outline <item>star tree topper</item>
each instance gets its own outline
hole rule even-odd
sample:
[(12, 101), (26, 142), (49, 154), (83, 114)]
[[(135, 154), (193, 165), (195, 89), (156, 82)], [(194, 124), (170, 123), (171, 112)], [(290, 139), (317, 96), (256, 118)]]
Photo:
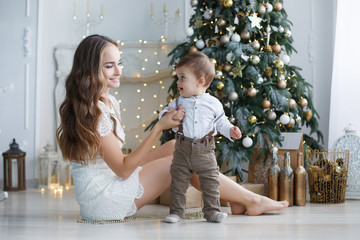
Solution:
[(249, 18), (251, 22), (251, 26), (252, 28), (257, 27), (259, 29), (263, 28), (262, 27), (261, 25), (260, 27), (260, 22), (264, 19), (257, 17), (257, 14), (255, 12), (251, 15), (253, 16), (247, 17)]

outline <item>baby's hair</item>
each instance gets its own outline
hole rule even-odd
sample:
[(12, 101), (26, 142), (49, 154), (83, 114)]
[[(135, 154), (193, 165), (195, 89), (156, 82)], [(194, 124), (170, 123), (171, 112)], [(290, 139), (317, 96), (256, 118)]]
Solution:
[(199, 79), (200, 77), (204, 77), (205, 79), (206, 86), (209, 86), (213, 80), (215, 76), (215, 69), (214, 65), (206, 54), (196, 51), (198, 52), (192, 52), (182, 57), (176, 66), (176, 68), (182, 68), (184, 67), (188, 69)]

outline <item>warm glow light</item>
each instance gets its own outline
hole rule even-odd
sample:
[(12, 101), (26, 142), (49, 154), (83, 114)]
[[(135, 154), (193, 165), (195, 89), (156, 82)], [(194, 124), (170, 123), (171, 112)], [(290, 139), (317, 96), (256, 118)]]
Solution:
[(146, 127), (146, 124), (142, 124), (142, 127)]
[(118, 95), (118, 92), (116, 90), (115, 95)]
[(145, 69), (145, 67), (142, 67), (142, 71), (146, 70)]
[(151, 147), (154, 149), (157, 147), (154, 145)]
[(118, 102), (121, 103), (122, 102), (119, 98)]
[(140, 53), (142, 53), (142, 50), (140, 49), (137, 51)]
[(155, 73), (159, 73), (159, 70), (156, 70)]
[(139, 138), (139, 135), (135, 135), (135, 138)]
[(138, 115), (135, 117), (138, 119), (141, 117)]
[(158, 105), (162, 108), (163, 106), (163, 104)]
[(146, 62), (149, 60), (146, 58), (143, 60)]
[(163, 83), (161, 79), (159, 82), (159, 84), (162, 84)]
[(141, 101), (144, 102), (144, 98), (142, 98)]
[(154, 114), (157, 114), (157, 111), (153, 111)]
[(142, 91), (139, 89), (137, 89), (137, 93), (140, 93)]
[(154, 55), (157, 55), (158, 53), (159, 52), (154, 52)]
[(147, 85), (147, 83), (144, 83), (143, 86), (146, 87)]
[(125, 112), (126, 110), (126, 108), (123, 108), (122, 111)]
[(159, 65), (162, 63), (159, 61), (156, 63)]
[(141, 107), (138, 107), (138, 110), (141, 110)]
[(158, 98), (157, 97), (156, 93), (155, 95), (153, 95), (154, 98)]

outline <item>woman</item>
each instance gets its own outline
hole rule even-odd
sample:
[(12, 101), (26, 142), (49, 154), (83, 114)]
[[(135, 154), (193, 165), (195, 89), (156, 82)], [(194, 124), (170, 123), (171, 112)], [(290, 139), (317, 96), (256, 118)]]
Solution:
[[(73, 175), (77, 200), (80, 206), (80, 215), (87, 220), (109, 220), (120, 219), (133, 215), (136, 211), (156, 198), (169, 187), (171, 180), (170, 167), (174, 150), (174, 140), (169, 142), (150, 152), (151, 147), (162, 131), (177, 126), (180, 120), (184, 117), (185, 111), (181, 108), (177, 111), (173, 109), (157, 123), (139, 147), (128, 155), (124, 155), (121, 150), (124, 140), (124, 132), (121, 126), (120, 107), (115, 98), (109, 94), (109, 88), (119, 88), (122, 70), (120, 52), (116, 43), (107, 37), (96, 35), (91, 35), (84, 39), (79, 45), (75, 53), (72, 70), (66, 80), (66, 97), (60, 108), (61, 124), (57, 131), (57, 139), (64, 158), (72, 162), (73, 166)], [(266, 211), (275, 210), (280, 210), (289, 206), (287, 201), (277, 202), (265, 197), (252, 193), (220, 174), (220, 194), (222, 198), (230, 202), (232, 214), (239, 214), (258, 215)], [(191, 181), (192, 185), (199, 189), (199, 176), (193, 175)]]

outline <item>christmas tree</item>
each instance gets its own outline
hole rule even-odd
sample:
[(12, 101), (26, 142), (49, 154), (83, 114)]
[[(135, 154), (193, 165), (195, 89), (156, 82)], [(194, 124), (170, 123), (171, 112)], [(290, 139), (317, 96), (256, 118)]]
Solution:
[[(216, 139), (219, 165), (225, 163), (231, 165), (231, 172), (242, 177), (241, 161), (253, 161), (255, 147), (260, 150), (257, 157), (264, 156), (265, 161), (275, 143), (281, 144), (280, 132), (299, 132), (304, 125), (310, 129), (310, 135), (304, 133), (304, 140), (307, 146), (313, 149), (322, 148), (318, 142), (323, 141), (323, 135), (318, 129), (318, 114), (313, 106), (311, 91), (312, 86), (304, 80), (300, 73), (301, 69), (290, 64), (290, 55), (296, 51), (292, 45), (293, 41), (291, 30), (292, 23), (287, 19), (287, 15), (281, 0), (193, 0), (189, 1), (195, 12), (190, 19), (189, 27), (186, 31), (187, 41), (179, 45), (170, 53), (171, 59), (170, 63), (175, 69), (177, 60), (191, 51), (201, 51), (209, 56), (210, 60), (214, 63), (216, 71), (216, 77), (208, 90), (211, 95), (215, 96), (222, 102), (226, 114), (231, 122), (239, 127), (243, 134), (243, 138), (233, 142), (219, 135)], [(169, 90), (169, 101), (177, 97), (178, 93), (176, 84), (177, 78), (173, 71), (174, 80)], [(162, 132), (161, 141), (166, 142), (175, 136), (170, 130)], [(313, 133), (317, 134), (317, 141), (311, 137)]]

